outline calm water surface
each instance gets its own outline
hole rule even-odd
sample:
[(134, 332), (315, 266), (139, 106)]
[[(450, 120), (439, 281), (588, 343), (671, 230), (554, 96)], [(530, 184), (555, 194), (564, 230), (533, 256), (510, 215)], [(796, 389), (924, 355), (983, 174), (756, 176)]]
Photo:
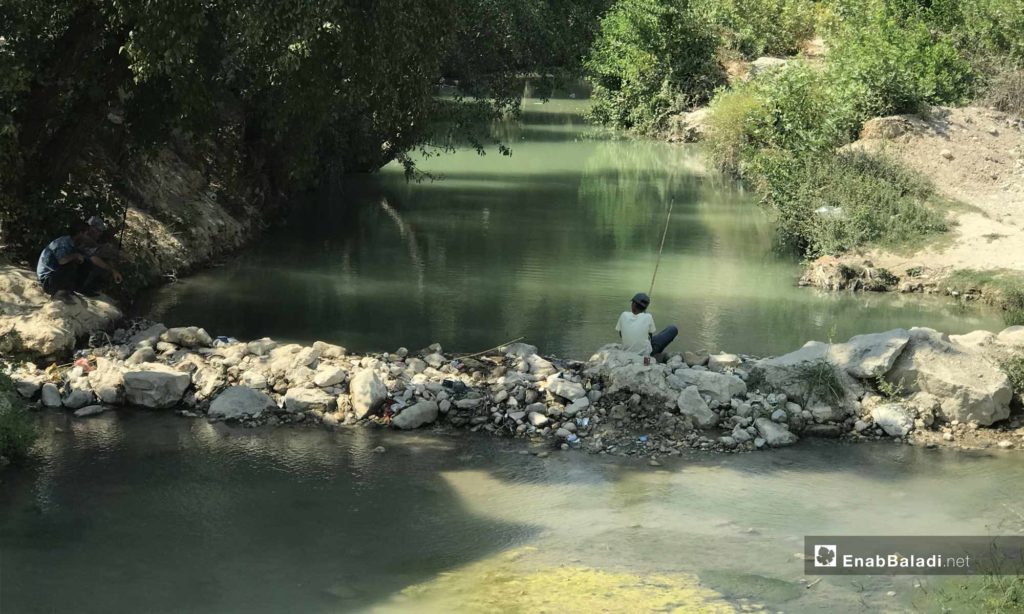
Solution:
[(286, 227), (272, 231), (258, 245), (227, 264), (160, 290), (145, 306), (148, 315), (171, 324), (199, 324), (216, 334), (250, 338), (266, 336), (295, 341), (329, 340), (359, 351), (423, 347), (436, 340), (452, 351), (477, 351), (520, 336), (551, 354), (581, 358), (615, 338), (613, 325), (633, 294), (649, 288), (670, 200), (675, 202), (651, 309), (659, 326), (675, 323), (682, 331), (677, 347), (775, 355), (798, 347), (810, 339), (828, 340), (901, 326), (926, 325), (951, 333), (1002, 326), (995, 314), (961, 310), (948, 300), (916, 296), (827, 294), (794, 287), (799, 269), (794, 257), (776, 253), (773, 225), (736, 183), (704, 171), (699, 149), (613, 135), (586, 125), (580, 117), (581, 101), (556, 100), (543, 104), (528, 99), (521, 122), (496, 125), (496, 135), (513, 148), (511, 157), (492, 151), (483, 157), (468, 149), (420, 162), (439, 180), (408, 184), (397, 164), (373, 176), (351, 177), (336, 195), (308, 199)]
[(0, 611), (6, 613), (59, 612), (400, 612), (617, 611), (731, 611), (745, 608), (772, 612), (905, 611), (919, 603), (923, 591), (913, 589), (913, 578), (829, 577), (805, 589), (802, 561), (796, 557), (805, 534), (1019, 534), (1024, 528), (1021, 518), (1024, 465), (1015, 453), (955, 453), (887, 444), (850, 446), (806, 441), (791, 449), (740, 455), (694, 455), (651, 468), (645, 462), (568, 452), (541, 458), (527, 454), (528, 444), (472, 434), (396, 433), (361, 427), (332, 433), (316, 429), (239, 429), (152, 412), (123, 411), (84, 421), (49, 412), (36, 466), (0, 471)]

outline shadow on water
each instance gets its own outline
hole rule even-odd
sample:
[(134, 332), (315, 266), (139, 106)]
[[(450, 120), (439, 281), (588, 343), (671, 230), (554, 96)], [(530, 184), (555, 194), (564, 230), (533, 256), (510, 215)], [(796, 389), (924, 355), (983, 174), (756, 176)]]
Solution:
[(378, 444), (391, 444), (370, 428), (334, 434), (312, 429), (249, 431), (195, 422), (187, 430), (165, 417), (123, 412), (85, 423), (50, 417), (47, 429), (62, 423), (67, 431), (46, 437), (46, 459), (40, 468), (4, 472), (0, 486), (0, 549), (3, 553), (0, 606), (4, 612), (281, 611), (347, 611), (367, 607), (400, 590), (533, 537), (537, 529), (526, 523), (495, 522), (467, 512), (439, 474), (483, 464), (479, 455), (453, 453), (454, 441), (411, 438), (382, 454), (372, 452)]
[[(308, 428), (243, 429), (151, 413), (121, 411), (87, 421), (48, 413), (37, 466), (0, 473), (0, 553), (0, 610), (15, 612), (83, 611), (326, 612), (362, 610), (409, 597), (409, 589), (472, 591), (454, 598), (475, 597), (519, 576), (571, 568), (568, 583), (589, 581), (588, 570), (625, 571), (633, 578), (654, 574), (693, 574), (731, 600), (748, 599), (792, 611), (814, 611), (833, 603), (856, 605), (865, 590), (844, 579), (829, 580), (813, 594), (796, 586), (803, 564), (792, 557), (807, 532), (861, 534), (981, 533), (1007, 517), (1004, 507), (1020, 500), (998, 484), (1024, 479), (1024, 469), (1004, 455), (954, 453), (901, 446), (804, 441), (794, 448), (744, 455), (689, 454), (653, 469), (642, 459), (616, 459), (569, 452), (545, 458), (522, 454), (530, 444), (467, 433), (404, 433), (359, 427), (332, 432)], [(533, 546), (532, 568), (506, 568), (499, 554)], [(494, 608), (511, 606), (518, 592), (496, 592)], [(870, 579), (865, 584), (884, 593), (890, 579)], [(944, 487), (952, 481), (962, 485), (956, 493)]]

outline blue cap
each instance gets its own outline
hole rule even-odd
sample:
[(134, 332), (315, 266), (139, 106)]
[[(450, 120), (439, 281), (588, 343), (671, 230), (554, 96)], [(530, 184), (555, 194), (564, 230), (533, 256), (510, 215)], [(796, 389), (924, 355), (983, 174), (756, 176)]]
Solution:
[(650, 302), (650, 298), (647, 294), (643, 293), (637, 293), (632, 299), (632, 303), (636, 304), (640, 307), (645, 309), (649, 306)]

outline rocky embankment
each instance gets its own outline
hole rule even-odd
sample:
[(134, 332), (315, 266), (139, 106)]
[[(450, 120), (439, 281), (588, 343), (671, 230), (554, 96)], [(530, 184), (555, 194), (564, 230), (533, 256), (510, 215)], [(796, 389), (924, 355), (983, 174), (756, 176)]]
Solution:
[(306, 346), (263, 339), (247, 342), (211, 337), (204, 329), (138, 325), (114, 331), (108, 343), (76, 352), (74, 363), (42, 370), (32, 362), (8, 367), (20, 394), (40, 408), (72, 411), (83, 418), (117, 407), (176, 412), (181, 416), (254, 425), (305, 424), (333, 428), (367, 422), (401, 430), (430, 426), (456, 428), (548, 441), (556, 448), (581, 447), (594, 453), (672, 455), (689, 448), (740, 451), (791, 445), (804, 436), (853, 440), (889, 438), (907, 442), (953, 442), (1014, 448), (1024, 445), (1024, 430), (1011, 415), (1012, 386), (999, 361), (1024, 349), (1024, 327), (954, 336), (920, 328), (857, 336), (840, 345), (811, 342), (791, 354), (764, 359), (728, 354), (675, 354), (664, 364), (643, 365), (643, 359), (609, 344), (584, 362), (544, 358), (533, 346), (517, 343), (477, 356), (452, 356), (436, 345), (413, 353), (401, 347), (393, 353), (354, 355), (339, 346), (321, 342)]

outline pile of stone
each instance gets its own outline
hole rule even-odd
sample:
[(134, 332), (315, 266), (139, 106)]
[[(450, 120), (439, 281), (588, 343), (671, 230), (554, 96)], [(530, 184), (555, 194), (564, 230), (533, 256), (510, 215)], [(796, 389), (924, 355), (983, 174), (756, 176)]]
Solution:
[(998, 361), (1024, 348), (1024, 327), (1012, 327), (997, 335), (981, 332), (952, 337), (921, 328), (857, 336), (842, 344), (810, 342), (796, 352), (773, 358), (687, 352), (671, 356), (666, 363), (645, 365), (642, 358), (613, 344), (600, 349), (587, 363), (545, 358), (531, 345), (516, 343), (479, 357), (447, 356), (437, 344), (413, 353), (401, 347), (393, 353), (354, 355), (339, 346), (321, 342), (306, 346), (263, 339), (247, 342), (212, 337), (202, 328), (153, 324), (115, 331), (107, 345), (79, 352), (79, 359), (68, 368), (41, 370), (32, 362), (9, 369), (21, 395), (43, 407), (72, 409), (77, 416), (95, 415), (115, 406), (177, 411), (181, 415), (253, 425), (308, 423), (331, 428), (368, 421), (404, 430), (435, 424), (509, 436), (543, 439), (563, 448), (578, 447), (599, 453), (671, 455), (690, 448), (739, 452), (794, 444), (802, 436), (855, 439), (889, 437), (910, 441), (916, 431), (950, 429), (950, 425), (989, 426), (1008, 419), (1013, 390)]

